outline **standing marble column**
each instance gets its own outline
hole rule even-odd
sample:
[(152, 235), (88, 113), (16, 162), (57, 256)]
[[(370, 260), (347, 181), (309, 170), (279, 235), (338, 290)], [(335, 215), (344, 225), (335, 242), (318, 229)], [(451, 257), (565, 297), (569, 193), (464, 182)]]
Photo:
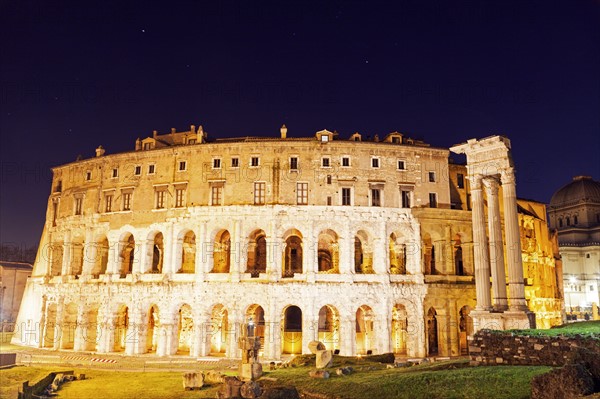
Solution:
[(506, 241), (508, 261), (508, 276), (510, 307), (510, 311), (524, 311), (528, 310), (525, 296), (523, 275), (522, 254), (517, 210), (516, 187), (514, 172), (511, 168), (503, 171), (501, 176), (503, 191), (504, 212)]
[(471, 178), (472, 218), (473, 232), (475, 271), (476, 293), (477, 305), (475, 310), (487, 311), (491, 310), (491, 297), (489, 284), (490, 278), (490, 272), (488, 248), (486, 233), (486, 228), (484, 206), (482, 191), (482, 181), (481, 176), (477, 175)]
[(504, 253), (502, 237), (502, 226), (498, 198), (498, 182), (493, 178), (489, 178), (484, 181), (488, 203), (488, 225), (490, 241), (489, 244), (489, 251), (491, 267), (492, 285), (494, 304), (494, 310), (499, 311), (503, 311), (508, 308), (506, 294), (506, 281), (504, 259)]

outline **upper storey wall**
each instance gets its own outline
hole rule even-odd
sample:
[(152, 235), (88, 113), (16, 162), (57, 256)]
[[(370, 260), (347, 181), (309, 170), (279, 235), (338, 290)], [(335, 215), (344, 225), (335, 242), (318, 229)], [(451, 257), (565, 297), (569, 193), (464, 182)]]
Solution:
[[(57, 219), (78, 214), (79, 210), (84, 215), (130, 211), (148, 211), (156, 208), (156, 191), (165, 191), (164, 208), (214, 205), (213, 187), (222, 185), (221, 205), (253, 205), (256, 200), (256, 183), (264, 183), (264, 204), (298, 205), (298, 183), (308, 183), (307, 205), (344, 205), (343, 194), (350, 192), (352, 206), (372, 206), (377, 203), (372, 190), (380, 190), (380, 207), (402, 207), (401, 189), (411, 191), (410, 207), (429, 207), (432, 193), (439, 208), (451, 208), (448, 169), (448, 150), (442, 149), (385, 143), (338, 141), (324, 143), (314, 140), (275, 140), (207, 143), (109, 155), (64, 165), (53, 169), (54, 174), (49, 205), (48, 219)], [(184, 188), (183, 203), (176, 203), (176, 188)], [(131, 193), (128, 211), (123, 202), (125, 193)], [(106, 208), (106, 195), (113, 195), (109, 212)]]

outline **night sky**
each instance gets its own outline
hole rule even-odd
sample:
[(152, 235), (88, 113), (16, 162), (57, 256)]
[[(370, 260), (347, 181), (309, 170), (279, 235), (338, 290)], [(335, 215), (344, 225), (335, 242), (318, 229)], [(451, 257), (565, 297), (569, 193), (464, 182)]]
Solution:
[(99, 2), (93, 7), (86, 2), (30, 1), (2, 1), (0, 11), (0, 67), (1, 89), (0, 126), (1, 191), (0, 202), (0, 243), (27, 246), (37, 243), (42, 231), (51, 177), (49, 167), (74, 161), (79, 154), (90, 158), (100, 143), (110, 153), (133, 150), (136, 137), (148, 137), (155, 129), (162, 133), (202, 125), (211, 137), (278, 135), (281, 124), (288, 125), (288, 136), (309, 136), (322, 129), (337, 130), (343, 139), (356, 131), (371, 137), (396, 130), (440, 148), (499, 133), (511, 138), (517, 171), (517, 195), (548, 203), (553, 192), (581, 173), (600, 178), (600, 1), (481, 1), (459, 2), (414, 0), (394, 2), (332, 2), (325, 4), (298, 2), (236, 2), (196, 1), (152, 7), (143, 2)]

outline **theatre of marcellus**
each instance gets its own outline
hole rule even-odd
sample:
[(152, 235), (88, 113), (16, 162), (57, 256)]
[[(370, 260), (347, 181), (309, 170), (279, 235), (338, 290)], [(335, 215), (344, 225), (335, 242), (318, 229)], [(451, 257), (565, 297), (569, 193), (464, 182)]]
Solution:
[[(548, 328), (563, 321), (562, 269), (555, 236), (547, 228), (545, 204), (516, 198), (515, 173), (508, 139), (501, 136), (473, 139), (451, 148), (438, 148), (396, 132), (367, 139), (357, 132), (344, 139), (325, 129), (310, 137), (289, 137), (283, 125), (279, 137), (210, 138), (201, 127), (191, 126), (189, 131), (167, 133), (136, 140), (134, 151), (108, 155), (101, 146), (96, 149), (96, 156), (55, 167), (43, 232), (32, 275), (28, 280), (12, 343), (34, 347), (102, 353), (240, 357), (237, 341), (241, 323), (253, 323), (262, 342), (261, 357), (276, 360), (288, 354), (309, 353), (308, 343), (316, 339), (344, 356), (393, 352), (405, 357), (456, 356), (467, 352), (467, 337), (482, 328)], [(466, 154), (466, 165), (452, 162), (450, 153)]]

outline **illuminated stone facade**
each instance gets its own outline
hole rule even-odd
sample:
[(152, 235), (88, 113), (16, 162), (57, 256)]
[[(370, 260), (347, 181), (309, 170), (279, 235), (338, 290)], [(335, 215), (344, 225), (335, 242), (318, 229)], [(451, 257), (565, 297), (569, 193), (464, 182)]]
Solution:
[[(208, 140), (203, 130), (192, 126), (190, 131), (159, 135), (136, 141), (135, 151), (107, 156), (99, 146), (95, 157), (55, 168), (42, 242), (19, 316), (14, 343), (48, 348), (133, 354), (153, 352), (160, 356), (178, 354), (194, 356), (223, 355), (238, 358), (237, 335), (240, 324), (252, 321), (263, 342), (263, 357), (276, 360), (283, 354), (308, 353), (308, 342), (318, 339), (343, 355), (392, 352), (411, 357), (457, 355), (466, 351), (466, 336), (474, 332), (470, 311), (477, 305), (474, 273), (472, 225), (466, 167), (449, 163), (449, 149), (436, 148), (393, 132), (381, 140), (363, 141), (358, 132), (345, 141), (325, 129), (308, 138), (289, 138), (283, 126), (280, 138), (243, 138)], [(547, 264), (547, 273), (553, 273), (554, 264)]]

